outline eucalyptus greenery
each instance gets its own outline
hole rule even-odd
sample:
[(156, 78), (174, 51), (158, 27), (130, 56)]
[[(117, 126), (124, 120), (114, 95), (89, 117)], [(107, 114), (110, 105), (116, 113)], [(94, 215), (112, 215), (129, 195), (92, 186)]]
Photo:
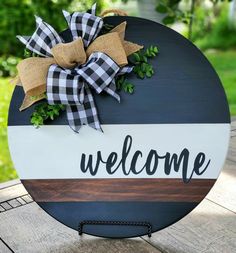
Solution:
[(127, 81), (125, 76), (123, 75), (121, 76), (119, 76), (116, 80), (116, 86), (117, 90), (122, 90), (128, 93), (132, 94), (134, 91), (134, 85), (128, 81)]
[(154, 70), (152, 64), (148, 61), (151, 59), (157, 56), (158, 52), (158, 48), (155, 46), (150, 46), (145, 50), (141, 50), (138, 52), (133, 54), (132, 57), (134, 59), (134, 63), (135, 67), (134, 68), (134, 72), (137, 76), (139, 78), (143, 79), (146, 77), (150, 78), (153, 76), (154, 72)]
[[(150, 46), (145, 50), (143, 49), (135, 53), (130, 56), (129, 60), (134, 67), (133, 71), (136, 75), (139, 78), (144, 79), (145, 77), (150, 78), (154, 75), (154, 70), (152, 64), (148, 60), (152, 59), (157, 56), (158, 52), (158, 48), (155, 46)], [(135, 87), (131, 82), (127, 81), (126, 77), (123, 75), (124, 76), (119, 76), (116, 80), (116, 87), (118, 90), (122, 90), (128, 93), (132, 94), (134, 91), (134, 87)]]
[(49, 105), (46, 101), (35, 106), (33, 114), (31, 116), (31, 123), (37, 128), (43, 125), (46, 121), (51, 120), (51, 121), (58, 117), (59, 116), (61, 112), (65, 110), (65, 106), (60, 104), (54, 105)]
[(33, 52), (32, 52), (26, 48), (24, 50), (24, 58), (35, 57), (39, 57), (39, 55)]

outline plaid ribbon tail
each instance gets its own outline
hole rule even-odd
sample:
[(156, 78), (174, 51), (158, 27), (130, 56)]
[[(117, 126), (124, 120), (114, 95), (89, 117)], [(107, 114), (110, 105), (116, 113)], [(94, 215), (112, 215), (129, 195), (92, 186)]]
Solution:
[(77, 133), (81, 130), (80, 129), (83, 125), (87, 125), (93, 128), (102, 132), (103, 132), (98, 118), (98, 114), (93, 97), (93, 96), (87, 84), (85, 82), (84, 85), (84, 99), (83, 104), (77, 105), (68, 105), (67, 108), (67, 117), (69, 125), (73, 131)]

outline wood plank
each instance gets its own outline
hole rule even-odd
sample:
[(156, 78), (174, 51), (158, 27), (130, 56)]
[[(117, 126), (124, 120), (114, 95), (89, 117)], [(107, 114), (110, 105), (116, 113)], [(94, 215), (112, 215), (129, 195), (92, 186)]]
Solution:
[(0, 184), (0, 190), (4, 189), (5, 188), (13, 186), (14, 185), (19, 184), (22, 182), (18, 179), (14, 179), (16, 180), (11, 180)]
[(236, 130), (232, 131), (231, 132), (231, 138), (235, 138), (236, 136)]
[(231, 138), (230, 143), (230, 148), (236, 149), (236, 139), (235, 138)]
[(222, 172), (219, 177), (216, 183), (210, 192), (206, 197), (208, 199), (236, 213), (236, 163), (231, 162), (227, 161)]
[[(227, 159), (236, 163), (236, 138), (233, 136), (230, 140), (229, 151), (228, 149)], [(233, 133), (231, 130), (231, 134)]]
[(157, 249), (140, 238), (121, 240), (115, 240), (98, 238), (87, 235), (83, 235), (79, 237), (77, 232), (61, 224), (47, 214), (34, 202), (32, 203), (0, 214), (1, 225), (0, 228), (0, 235), (15, 252), (32, 252), (36, 253), (41, 252), (47, 253), (51, 252), (64, 253), (83, 253), (88, 252), (105, 253), (103, 252), (115, 253), (119, 252), (126, 253), (161, 253)]
[(12, 206), (14, 208), (19, 207), (17, 206), (21, 206), (21, 203), (15, 199), (11, 199), (13, 200), (8, 201), (8, 204)]
[[(230, 147), (228, 151), (227, 160), (228, 160), (232, 162), (236, 163), (236, 149), (235, 149), (231, 147)], [(235, 137), (234, 139), (236, 139)]]
[(127, 179), (121, 178), (123, 179), (56, 179), (34, 180), (22, 180), (22, 182), (35, 201), (42, 202), (74, 201), (157, 201), (198, 202), (202, 200), (216, 181), (213, 179), (193, 179), (187, 184), (180, 179)]
[(231, 130), (236, 130), (236, 117), (235, 117), (231, 119)]
[(11, 187), (8, 187), (1, 190), (0, 191), (0, 202), (3, 202), (11, 199), (16, 198), (23, 195), (27, 194), (27, 192), (23, 186), (22, 184), (18, 184)]
[(0, 206), (5, 210), (8, 210), (12, 208), (12, 206), (6, 202), (3, 203), (2, 202)]
[(172, 253), (181, 253), (185, 252), (198, 253), (210, 253), (235, 252), (236, 246), (236, 215), (232, 212), (227, 210), (220, 206), (215, 204), (208, 200), (204, 200), (196, 209), (180, 221), (173, 225), (163, 230), (153, 234), (152, 238), (144, 237), (148, 242), (157, 247), (162, 251)]
[[(26, 204), (26, 202), (20, 197), (15, 199), (22, 205)], [(22, 187), (23, 187), (23, 186), (22, 185)]]
[(1, 241), (1, 237), (0, 240), (0, 252), (3, 253), (12, 253), (12, 251)]

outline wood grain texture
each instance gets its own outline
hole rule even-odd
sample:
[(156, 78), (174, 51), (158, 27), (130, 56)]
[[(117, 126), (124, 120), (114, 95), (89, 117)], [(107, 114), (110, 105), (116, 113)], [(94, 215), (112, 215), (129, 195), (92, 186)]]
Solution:
[(22, 184), (17, 184), (10, 187), (5, 188), (1, 190), (0, 191), (0, 202), (3, 202), (17, 197), (20, 196), (27, 194), (27, 192), (23, 186), (22, 188)]
[[(236, 163), (228, 161), (227, 161), (224, 167), (224, 169), (220, 175), (217, 181), (212, 189), (206, 197), (208, 199), (223, 206), (228, 209), (236, 213)], [(236, 138), (235, 141), (236, 143)]]
[(4, 189), (5, 188), (12, 187), (14, 185), (21, 184), (21, 183), (20, 179), (15, 179), (13, 180), (9, 180), (11, 181), (4, 182), (0, 184), (0, 190)]
[(0, 240), (0, 252), (3, 253), (12, 253), (12, 251), (1, 241), (1, 237)]
[(180, 179), (48, 179), (46, 180), (22, 180), (22, 182), (36, 202), (85, 201), (155, 201), (198, 202), (202, 200), (214, 184), (215, 180), (213, 179), (193, 179), (190, 183), (186, 184)]
[(236, 130), (236, 117), (233, 117), (232, 119), (231, 126), (231, 130), (234, 130), (232, 131)]
[(163, 230), (153, 234), (151, 238), (143, 237), (154, 246), (158, 247), (161, 251), (171, 253), (231, 253), (235, 252), (236, 246), (236, 217), (234, 213), (208, 200), (204, 200), (194, 211), (177, 223)]
[[(236, 138), (234, 135), (231, 139), (229, 148), (228, 152), (227, 159), (231, 161), (231, 162), (235, 162), (236, 164)], [(232, 134), (232, 131), (231, 132)]]
[(85, 235), (79, 237), (77, 232), (63, 225), (48, 215), (35, 203), (29, 204), (1, 214), (0, 215), (1, 224), (0, 229), (0, 237), (2, 237), (15, 252), (20, 253), (74, 253), (102, 253), (106, 252), (113, 253), (159, 253), (161, 252), (140, 238), (121, 240), (104, 239)]

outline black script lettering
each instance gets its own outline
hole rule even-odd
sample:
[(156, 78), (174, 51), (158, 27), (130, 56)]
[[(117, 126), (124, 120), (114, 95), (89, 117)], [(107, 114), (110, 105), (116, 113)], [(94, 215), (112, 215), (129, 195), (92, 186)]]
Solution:
[(142, 157), (142, 152), (140, 151), (136, 151), (132, 159), (129, 173), (131, 172), (136, 175), (141, 173), (144, 168), (143, 168), (139, 171), (137, 171), (136, 166), (137, 160), (139, 156)]
[(165, 174), (168, 175), (170, 174), (172, 166), (173, 165), (175, 173), (176, 172), (178, 172), (180, 168), (182, 162), (182, 169), (183, 181), (186, 182), (187, 178), (187, 173), (189, 157), (189, 152), (187, 149), (183, 149), (181, 153), (178, 158), (178, 155), (174, 153), (171, 157), (171, 154), (168, 152), (166, 153), (165, 158), (165, 162), (164, 166)]
[[(204, 164), (206, 163), (206, 156), (203, 152), (199, 152), (195, 158), (192, 171), (188, 173), (189, 167), (189, 161), (190, 153), (188, 149), (186, 148), (183, 149), (180, 154), (167, 152), (161, 157), (155, 149), (151, 149), (148, 154), (144, 166), (137, 169), (137, 160), (143, 158), (143, 154), (140, 150), (136, 150), (128, 161), (132, 160), (129, 166), (127, 160), (129, 156), (131, 156), (132, 141), (133, 141), (131, 136), (127, 135), (124, 140), (120, 160), (117, 152), (111, 152), (108, 156), (106, 160), (103, 161), (101, 151), (97, 152), (96, 162), (91, 154), (88, 155), (88, 161), (87, 159), (87, 155), (83, 153), (81, 157), (80, 166), (82, 172), (85, 173), (89, 172), (93, 177), (97, 174), (99, 167), (101, 163), (105, 164), (106, 172), (109, 176), (113, 174), (120, 168), (125, 176), (127, 176), (131, 173), (137, 175), (141, 173), (145, 170), (146, 174), (150, 176), (157, 174), (159, 163), (159, 159), (164, 161), (164, 171), (165, 175), (171, 175), (172, 170), (177, 173), (181, 170), (182, 174), (182, 178), (183, 182), (188, 183), (196, 173), (197, 177), (201, 175), (207, 170), (211, 160), (208, 161), (204, 168)], [(189, 173), (190, 175), (188, 178)]]
[(130, 151), (132, 144), (132, 137), (129, 135), (128, 134), (125, 138), (123, 145), (122, 154), (121, 160), (116, 169), (117, 170), (120, 166), (121, 164), (122, 166), (122, 168), (124, 175), (129, 175), (130, 171), (130, 169), (127, 173), (125, 166), (126, 168), (126, 160)]
[(113, 152), (108, 156), (108, 158), (106, 162), (102, 162), (106, 164), (106, 169), (108, 174), (114, 174), (118, 168), (117, 168), (114, 170), (113, 171), (111, 170), (113, 166), (114, 166), (116, 162), (118, 157), (117, 153)]
[[(159, 157), (156, 151), (155, 150), (151, 150), (148, 155), (146, 162), (144, 166), (145, 169), (146, 167), (146, 173), (149, 175), (154, 175), (157, 169), (158, 165), (158, 161)], [(152, 170), (151, 168), (152, 162), (153, 164)]]
[(80, 166), (82, 172), (85, 173), (89, 170), (89, 171), (92, 176), (95, 176), (97, 173), (99, 166), (101, 160), (102, 162), (101, 151), (98, 151), (97, 154), (97, 159), (96, 164), (94, 169), (93, 166), (93, 157), (90, 153), (88, 161), (87, 166), (85, 166), (86, 160), (85, 162), (86, 158), (86, 155), (83, 153), (81, 157), (81, 161)]
[(193, 176), (194, 174), (194, 173), (199, 176), (203, 174), (207, 169), (209, 165), (211, 160), (208, 160), (208, 161), (205, 167), (201, 172), (200, 169), (203, 165), (205, 162), (205, 154), (202, 152), (200, 152), (196, 157), (194, 163), (194, 167), (191, 175), (188, 181), (189, 182)]

